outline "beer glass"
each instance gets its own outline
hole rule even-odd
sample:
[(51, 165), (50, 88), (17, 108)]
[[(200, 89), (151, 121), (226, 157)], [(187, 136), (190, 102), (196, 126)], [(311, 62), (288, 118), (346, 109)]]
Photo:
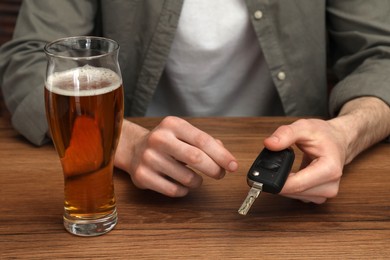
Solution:
[(117, 215), (113, 181), (114, 155), (120, 134), (123, 117), (123, 91), (122, 80), (118, 60), (119, 45), (115, 41), (99, 37), (81, 36), (60, 39), (47, 44), (44, 49), (48, 60), (44, 93), (46, 114), (51, 136), (61, 162), (64, 178), (64, 212), (63, 219), (66, 230), (75, 235), (84, 236), (94, 236), (103, 234), (113, 229), (117, 222)]

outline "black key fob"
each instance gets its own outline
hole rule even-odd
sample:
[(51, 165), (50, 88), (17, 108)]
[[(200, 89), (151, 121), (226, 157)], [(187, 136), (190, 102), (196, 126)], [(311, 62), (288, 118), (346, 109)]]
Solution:
[(290, 172), (295, 158), (294, 152), (292, 148), (288, 148), (281, 151), (271, 151), (266, 148), (264, 148), (258, 156), (251, 167), (247, 175), (247, 181), (249, 186), (253, 187), (257, 183), (262, 183), (262, 191), (275, 194), (281, 191)]

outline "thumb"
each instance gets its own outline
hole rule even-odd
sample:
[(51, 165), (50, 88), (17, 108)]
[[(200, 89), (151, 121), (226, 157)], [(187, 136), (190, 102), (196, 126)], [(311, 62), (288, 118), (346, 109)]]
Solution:
[(294, 129), (291, 125), (283, 125), (278, 128), (273, 134), (265, 139), (264, 140), (264, 146), (270, 150), (275, 151), (279, 151), (287, 148), (291, 146), (296, 142), (297, 138)]

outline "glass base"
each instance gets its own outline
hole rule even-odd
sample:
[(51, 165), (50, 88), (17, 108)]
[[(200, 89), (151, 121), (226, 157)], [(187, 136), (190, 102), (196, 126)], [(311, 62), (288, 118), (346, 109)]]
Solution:
[(114, 212), (102, 218), (96, 219), (88, 219), (84, 220), (80, 219), (69, 219), (65, 214), (63, 218), (64, 220), (64, 226), (66, 230), (70, 233), (74, 235), (81, 236), (97, 236), (102, 235), (108, 232), (114, 228), (117, 223), (117, 213), (115, 209)]

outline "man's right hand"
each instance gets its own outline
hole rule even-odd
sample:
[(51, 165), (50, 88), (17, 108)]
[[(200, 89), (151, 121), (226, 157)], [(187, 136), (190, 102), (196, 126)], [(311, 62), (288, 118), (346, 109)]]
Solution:
[(170, 116), (163, 119), (153, 130), (149, 131), (124, 119), (121, 135), (115, 157), (115, 166), (124, 170), (129, 173), (135, 185), (142, 189), (150, 189), (171, 197), (178, 197), (185, 196), (191, 189), (199, 187), (202, 183), (203, 179), (201, 174), (208, 176), (215, 179), (220, 179), (224, 177), (226, 171), (233, 172), (238, 169), (238, 164), (235, 158), (223, 145), (221, 141), (217, 140), (208, 134), (195, 127), (186, 121), (177, 117)]

